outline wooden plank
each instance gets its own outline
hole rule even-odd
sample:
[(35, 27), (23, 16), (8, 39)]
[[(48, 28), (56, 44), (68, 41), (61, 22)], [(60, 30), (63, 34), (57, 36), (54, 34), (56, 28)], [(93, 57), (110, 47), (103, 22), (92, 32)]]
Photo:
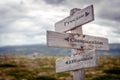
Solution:
[[(74, 80), (85, 80), (85, 71), (83, 67), (82, 69), (74, 70), (72, 71), (73, 77)], [(81, 50), (77, 49), (73, 49), (71, 50), (72, 52), (71, 56), (84, 54), (84, 48)], [(83, 34), (82, 27), (83, 26), (80, 26), (76, 28), (71, 31), (71, 33), (74, 33)], [(72, 10), (71, 13), (73, 13)], [(78, 10), (79, 10), (79, 9), (78, 8)]]
[(83, 69), (77, 69), (79, 70), (75, 70), (71, 73), (73, 73), (73, 80), (85, 80), (85, 70)]
[(108, 39), (100, 37), (91, 36), (89, 35), (85, 35), (73, 33), (62, 33), (50, 31), (47, 31), (47, 45), (50, 47), (57, 47), (66, 48), (81, 49), (85, 48), (83, 49), (88, 49), (103, 50), (108, 50), (109, 48), (108, 43)]
[(93, 5), (91, 5), (87, 7), (79, 11), (78, 11), (71, 16), (69, 16), (64, 19), (60, 21), (55, 24), (55, 31), (60, 32), (64, 32), (72, 29), (84, 24), (94, 20), (94, 14), (93, 9)]
[(94, 67), (98, 65), (97, 60), (97, 59), (96, 55), (95, 50), (86, 50), (85, 49), (84, 54), (73, 56), (75, 57), (70, 57), (60, 58), (56, 60), (56, 70), (57, 74), (59, 72), (69, 71), (74, 70), (85, 68), (87, 68)]

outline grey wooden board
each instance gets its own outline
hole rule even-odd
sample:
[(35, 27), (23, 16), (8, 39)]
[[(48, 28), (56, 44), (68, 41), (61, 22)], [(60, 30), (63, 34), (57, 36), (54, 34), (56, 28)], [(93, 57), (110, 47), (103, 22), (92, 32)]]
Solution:
[(83, 52), (85, 53), (84, 54), (73, 56), (75, 57), (70, 57), (60, 58), (56, 60), (56, 72), (59, 73), (57, 72), (62, 72), (74, 70), (85, 68), (87, 68), (94, 67), (98, 65), (98, 64), (97, 60), (98, 62), (97, 57), (95, 51), (96, 50), (87, 50)]
[(76, 48), (82, 49), (80, 48), (89, 49), (104, 50), (108, 50), (109, 48), (108, 43), (108, 39), (105, 38), (92, 36), (79, 34), (71, 33), (62, 33), (50, 31), (47, 31), (47, 45), (50, 47), (56, 47), (67, 48), (78, 49)]
[(79, 26), (94, 20), (94, 14), (93, 9), (93, 5), (91, 5), (81, 10), (76, 12), (74, 15), (66, 17), (66, 18), (60, 21), (55, 24), (55, 31), (60, 32), (64, 32), (72, 29)]

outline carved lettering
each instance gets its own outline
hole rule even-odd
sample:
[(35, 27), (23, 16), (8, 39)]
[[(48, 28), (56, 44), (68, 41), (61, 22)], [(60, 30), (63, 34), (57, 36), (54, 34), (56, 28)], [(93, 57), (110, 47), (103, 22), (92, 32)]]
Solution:
[(86, 43), (92, 44), (96, 44), (103, 45), (103, 42), (97, 41), (89, 41), (80, 39), (70, 38), (71, 39), (65, 38), (66, 41), (73, 42)]
[(66, 64), (70, 64), (75, 63), (82, 61), (89, 60), (93, 59), (92, 55), (91, 57), (84, 57), (80, 59), (74, 59), (66, 61)]
[(85, 16), (86, 18), (89, 14), (90, 13), (86, 12), (85, 13), (72, 19), (73, 20), (66, 21), (64, 22), (64, 26), (70, 25), (69, 24), (74, 22), (84, 17)]

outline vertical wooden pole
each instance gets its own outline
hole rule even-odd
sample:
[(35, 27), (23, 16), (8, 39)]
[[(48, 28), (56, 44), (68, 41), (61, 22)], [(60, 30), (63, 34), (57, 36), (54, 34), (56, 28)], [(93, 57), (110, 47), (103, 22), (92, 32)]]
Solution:
[[(72, 71), (73, 76), (74, 80), (84, 80), (85, 79), (84, 75), (85, 75), (84, 69), (78, 69), (80, 70), (76, 70)], [(83, 54), (84, 53), (84, 49), (82, 50), (76, 49), (72, 49), (72, 53), (71, 56), (78, 55)], [(82, 30), (82, 26), (80, 26), (76, 28), (72, 30), (71, 29), (71, 33), (74, 33), (83, 34)], [(81, 9), (75, 8), (70, 11), (70, 15), (75, 15), (73, 14)], [(80, 53), (81, 54), (79, 54), (79, 53)]]
[[(73, 74), (73, 76), (74, 80), (84, 80), (86, 78), (84, 77), (85, 75), (84, 69), (78, 69), (80, 70), (76, 70), (72, 72)], [(81, 50), (77, 49), (72, 49), (72, 54), (70, 55), (78, 55), (84, 54), (84, 49)], [(81, 26), (76, 29), (70, 32), (73, 33), (77, 33), (82, 34), (82, 26)], [(81, 54), (79, 54), (79, 53), (80, 53)]]

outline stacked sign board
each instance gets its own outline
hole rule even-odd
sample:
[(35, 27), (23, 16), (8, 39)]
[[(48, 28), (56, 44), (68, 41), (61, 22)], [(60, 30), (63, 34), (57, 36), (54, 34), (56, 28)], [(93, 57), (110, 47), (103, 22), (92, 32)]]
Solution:
[(47, 31), (47, 45), (51, 47), (59, 47), (64, 48), (62, 47), (67, 48), (72, 48), (76, 49), (74, 48), (79, 49), (84, 48), (85, 49), (89, 49), (104, 50), (108, 50), (108, 39), (99, 37), (92, 36), (88, 35), (84, 35), (71, 33), (62, 33), (50, 31)]
[(56, 60), (56, 72), (61, 72), (74, 70), (79, 69), (93, 67), (97, 66), (97, 61), (96, 57), (95, 50), (107, 50), (109, 49), (108, 44), (108, 39), (100, 37), (98, 37), (87, 35), (80, 34), (74, 33), (62, 33), (68, 31), (69, 31), (78, 27), (79, 27), (79, 26), (94, 20), (94, 18), (93, 5), (89, 6), (88, 7), (76, 12), (76, 13), (71, 16), (69, 16), (64, 19), (60, 21), (55, 24), (55, 28), (56, 32), (51, 31), (47, 31), (47, 45), (50, 47), (58, 47), (67, 48), (83, 50), (84, 48), (84, 53), (80, 55), (78, 55), (71, 57), (60, 58)]
[(93, 12), (94, 14), (93, 9), (93, 5), (89, 6), (88, 7), (76, 12), (74, 15), (66, 17), (66, 18), (60, 21), (55, 24), (55, 31), (60, 32), (64, 32), (70, 30), (79, 26), (80, 25), (82, 25), (89, 22), (94, 20), (94, 16)]
[(84, 54), (78, 55), (73, 56), (75, 57), (70, 57), (60, 58), (56, 60), (56, 72), (60, 72), (69, 71), (75, 70), (83, 68), (88, 68), (97, 66), (98, 62), (97, 64), (97, 59), (95, 58), (97, 58), (94, 50), (89, 50), (91, 51), (85, 51)]

